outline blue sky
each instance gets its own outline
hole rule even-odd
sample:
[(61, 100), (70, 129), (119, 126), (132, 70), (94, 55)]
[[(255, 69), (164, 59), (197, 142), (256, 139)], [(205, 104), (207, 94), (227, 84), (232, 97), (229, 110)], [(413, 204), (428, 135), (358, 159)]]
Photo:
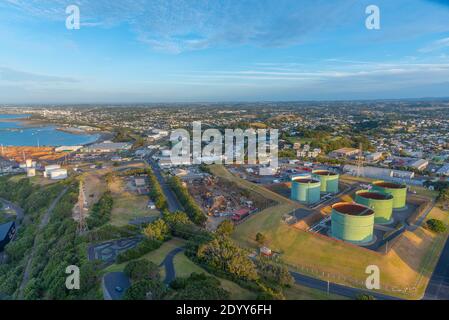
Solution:
[[(438, 97), (449, 96), (449, 1), (441, 0), (221, 0), (94, 0), (0, 0), (0, 103), (91, 103), (229, 101), (360, 99)], [(365, 26), (365, 8), (370, 4), (378, 5), (381, 15), (381, 30), (368, 30)], [(65, 29), (66, 7), (72, 4), (78, 5), (81, 12), (81, 30), (69, 30)]]

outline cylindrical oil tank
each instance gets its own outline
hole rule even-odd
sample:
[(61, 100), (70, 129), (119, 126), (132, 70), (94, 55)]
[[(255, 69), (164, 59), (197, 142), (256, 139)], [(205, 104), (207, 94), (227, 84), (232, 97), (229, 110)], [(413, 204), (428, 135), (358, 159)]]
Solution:
[(339, 175), (336, 173), (326, 170), (314, 170), (312, 173), (314, 178), (320, 180), (321, 184), (321, 192), (332, 193), (338, 193), (339, 189)]
[(307, 204), (312, 204), (316, 203), (320, 201), (320, 181), (309, 178), (298, 177), (293, 179), (292, 178), (291, 194), (291, 198), (302, 203)]
[(372, 190), (378, 192), (387, 194), (391, 194), (393, 197), (393, 209), (400, 209), (406, 207), (407, 190), (407, 186), (404, 184), (382, 181), (377, 181), (373, 183)]
[(374, 210), (375, 216), (375, 224), (387, 224), (392, 221), (393, 207), (393, 196), (390, 194), (388, 194), (366, 190), (361, 190), (356, 193), (356, 197), (355, 199), (356, 203), (366, 206)]
[(332, 206), (331, 221), (331, 231), (333, 237), (342, 240), (357, 244), (365, 244), (370, 242), (373, 240), (374, 228), (374, 211), (366, 206), (354, 203), (337, 203)]

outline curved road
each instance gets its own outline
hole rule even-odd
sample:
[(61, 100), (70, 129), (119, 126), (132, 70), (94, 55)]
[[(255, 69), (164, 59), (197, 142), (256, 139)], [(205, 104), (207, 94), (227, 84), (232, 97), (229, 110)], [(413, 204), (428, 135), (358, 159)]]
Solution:
[(176, 278), (176, 273), (173, 260), (176, 255), (184, 251), (184, 248), (177, 248), (168, 253), (168, 254), (163, 261), (160, 266), (164, 266), (165, 268), (165, 277), (164, 282), (167, 286), (168, 285)]

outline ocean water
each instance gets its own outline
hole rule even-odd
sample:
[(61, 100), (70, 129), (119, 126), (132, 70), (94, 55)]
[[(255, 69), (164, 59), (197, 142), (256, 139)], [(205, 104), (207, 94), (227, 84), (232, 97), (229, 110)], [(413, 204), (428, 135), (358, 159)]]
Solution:
[[(46, 126), (26, 127), (21, 124), (20, 119), (28, 117), (21, 115), (8, 115), (0, 114), (0, 144), (7, 146), (46, 146), (79, 145), (83, 145), (94, 142), (101, 137), (97, 134), (74, 134), (57, 130), (57, 127), (53, 126)], [(3, 119), (19, 119), (16, 121), (1, 122)]]

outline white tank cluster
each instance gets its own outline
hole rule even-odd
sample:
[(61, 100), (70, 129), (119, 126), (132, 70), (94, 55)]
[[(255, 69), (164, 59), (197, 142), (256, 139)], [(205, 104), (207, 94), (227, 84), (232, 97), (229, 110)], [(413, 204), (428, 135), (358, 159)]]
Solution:
[(34, 177), (36, 174), (36, 167), (37, 163), (31, 159), (26, 159), (24, 163), (20, 164), (20, 168), (24, 169), (26, 171), (27, 175), (27, 177)]
[(49, 166), (45, 166), (44, 177), (49, 178), (53, 180), (62, 180), (67, 178), (68, 176), (67, 169), (62, 169), (60, 165), (47, 165)]

